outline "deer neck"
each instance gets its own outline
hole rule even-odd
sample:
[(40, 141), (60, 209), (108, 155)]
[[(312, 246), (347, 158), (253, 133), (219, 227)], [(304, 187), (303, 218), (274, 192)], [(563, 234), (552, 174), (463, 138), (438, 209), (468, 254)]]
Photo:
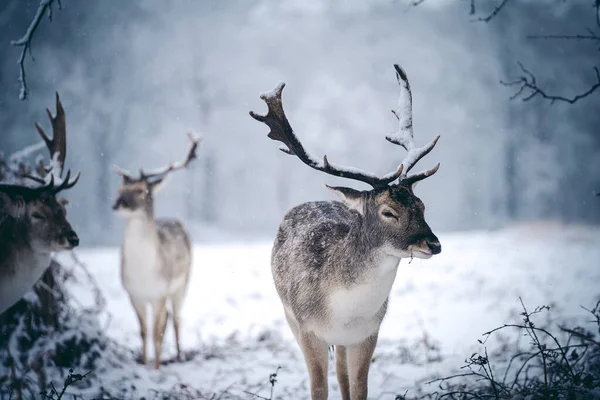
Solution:
[(157, 244), (159, 239), (158, 234), (158, 226), (151, 210), (143, 213), (137, 213), (128, 217), (126, 224), (124, 242), (125, 246), (130, 245), (148, 244), (153, 245)]
[[(348, 265), (352, 266), (352, 274), (354, 278), (358, 278), (362, 273), (366, 276), (378, 275), (389, 277), (395, 277), (396, 271), (400, 261), (400, 257), (394, 255), (388, 251), (388, 247), (385, 240), (378, 231), (373, 229), (365, 215), (361, 214), (353, 222), (350, 226), (350, 231), (347, 236), (344, 245), (339, 247), (338, 256), (342, 259), (348, 260)], [(355, 268), (360, 265), (362, 268)]]
[(26, 224), (18, 221), (12, 218), (8, 218), (3, 221), (0, 231), (0, 313), (4, 312), (7, 308), (11, 306), (33, 287), (50, 263), (50, 253), (42, 253), (34, 251), (30, 244)]

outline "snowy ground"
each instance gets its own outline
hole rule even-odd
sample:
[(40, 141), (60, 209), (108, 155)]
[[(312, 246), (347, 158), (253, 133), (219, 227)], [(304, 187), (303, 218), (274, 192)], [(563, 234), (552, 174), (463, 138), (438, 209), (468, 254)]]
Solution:
[[(584, 312), (579, 305), (592, 306), (600, 294), (600, 229), (545, 223), (519, 226), (503, 230), (440, 234), (443, 252), (429, 260), (402, 260), (392, 292), (390, 308), (383, 324), (370, 375), (370, 398), (390, 399), (413, 389), (416, 382), (450, 372), (475, 350), (481, 333), (517, 318), (519, 296), (531, 307), (544, 304), (555, 305), (553, 316), (582, 320)], [(308, 379), (301, 353), (284, 321), (282, 310), (271, 280), (269, 263), (271, 243), (249, 244), (195, 245), (193, 273), (183, 314), (183, 345), (188, 360), (184, 362), (168, 362), (175, 354), (172, 330), (168, 329), (164, 359), (168, 360), (159, 372), (132, 361), (126, 372), (95, 374), (98, 383), (113, 390), (135, 386), (135, 394), (152, 395), (153, 390), (169, 390), (180, 381), (209, 394), (226, 392), (245, 398), (253, 398), (247, 392), (269, 397), (269, 375), (281, 365), (275, 390), (275, 398), (296, 399), (307, 398)], [(80, 259), (85, 262), (108, 300), (107, 311), (101, 318), (108, 335), (132, 351), (131, 360), (139, 353), (140, 343), (136, 318), (120, 281), (118, 248), (77, 250)], [(84, 284), (71, 284), (71, 289), (81, 303), (91, 302), (89, 290)], [(332, 362), (330, 368), (330, 398), (340, 398)]]

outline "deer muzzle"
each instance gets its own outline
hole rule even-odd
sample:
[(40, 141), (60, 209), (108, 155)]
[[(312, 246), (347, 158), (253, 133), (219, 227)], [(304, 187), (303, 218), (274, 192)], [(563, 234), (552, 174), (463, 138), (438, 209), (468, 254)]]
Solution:
[(425, 241), (427, 246), (433, 255), (435, 255), (441, 253), (441, 245), (439, 241), (436, 236), (432, 234), (431, 238), (426, 238)]
[(64, 236), (68, 243), (72, 248), (77, 247), (79, 244), (79, 239), (75, 231), (71, 230), (69, 230)]
[(415, 235), (410, 238), (409, 242), (412, 248), (428, 256), (436, 255), (441, 253), (441, 245), (437, 237), (429, 230), (420, 234)]
[(116, 211), (123, 207), (124, 208), (128, 207), (128, 203), (124, 200), (122, 198), (118, 198), (113, 205), (112, 208)]

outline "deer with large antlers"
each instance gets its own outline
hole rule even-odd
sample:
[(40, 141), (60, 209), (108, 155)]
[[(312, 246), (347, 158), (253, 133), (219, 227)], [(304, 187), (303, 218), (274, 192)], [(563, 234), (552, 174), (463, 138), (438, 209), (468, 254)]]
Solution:
[(38, 132), (46, 144), (52, 161), (47, 169), (42, 166), (42, 173), (46, 173), (46, 179), (31, 174), (22, 176), (38, 183), (37, 187), (9, 184), (0, 184), (0, 313), (4, 312), (30, 290), (50, 264), (51, 252), (74, 249), (79, 243), (79, 238), (66, 218), (67, 199), (55, 196), (60, 192), (74, 186), (79, 178), (79, 174), (71, 181), (71, 172), (67, 170), (66, 177), (62, 179), (63, 168), (66, 157), (66, 119), (64, 110), (57, 92), (56, 97), (56, 117), (47, 109), (53, 130), (53, 137), (49, 138), (39, 124), (35, 124)]
[(154, 367), (159, 370), (164, 333), (168, 321), (167, 301), (170, 302), (177, 349), (177, 357), (180, 358), (180, 313), (187, 288), (191, 265), (191, 242), (182, 224), (175, 219), (156, 219), (154, 215), (154, 202), (153, 197), (169, 173), (186, 167), (195, 158), (199, 140), (189, 133), (190, 145), (184, 160), (151, 172), (140, 171), (139, 177), (134, 177), (128, 172), (116, 166), (115, 171), (122, 176), (122, 183), (113, 209), (128, 218), (121, 250), (121, 278), (138, 318), (142, 343), (142, 363), (147, 364), (147, 320), (146, 305), (150, 302), (153, 318), (152, 336), (155, 354)]
[(388, 299), (400, 260), (407, 257), (428, 258), (441, 252), (441, 245), (425, 221), (423, 202), (412, 193), (415, 183), (434, 174), (440, 166), (414, 175), (407, 174), (419, 160), (433, 149), (439, 136), (427, 145), (419, 148), (415, 146), (413, 137), (411, 89), (404, 70), (395, 64), (397, 79), (401, 89), (398, 109), (393, 111), (399, 122), (398, 132), (385, 137), (390, 142), (403, 147), (409, 152), (397, 170), (381, 177), (357, 169), (333, 164), (325, 156), (321, 161), (307, 152), (294, 132), (283, 110), (281, 95), (285, 84), (280, 82), (272, 92), (260, 94), (268, 107), (267, 115), (259, 115), (251, 111), (249, 115), (271, 128), (268, 137), (284, 144), (281, 150), (297, 157), (308, 166), (331, 175), (361, 181), (371, 186), (372, 190), (360, 191), (345, 187), (328, 187), (340, 196), (341, 202), (308, 202), (291, 209), (285, 216), (279, 228), (272, 252), (271, 265), (276, 289), (282, 302), (286, 319), (304, 355), (310, 378), (311, 397), (315, 400), (327, 398), (328, 347), (335, 346), (336, 371), (343, 400), (366, 399), (369, 368), (378, 337), (379, 328), (387, 309)]

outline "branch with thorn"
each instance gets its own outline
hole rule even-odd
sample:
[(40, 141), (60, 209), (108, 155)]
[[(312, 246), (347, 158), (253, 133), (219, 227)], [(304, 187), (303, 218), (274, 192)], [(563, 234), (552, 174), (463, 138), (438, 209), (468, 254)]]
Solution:
[[(490, 13), (484, 17), (478, 17), (474, 20), (477, 21), (488, 23), (500, 13), (506, 6), (510, 0), (499, 0), (498, 4), (494, 7)], [(473, 16), (477, 14), (476, 0), (469, 0), (469, 15), (473, 15)], [(426, 1), (424, 0), (413, 0), (410, 5), (415, 7), (420, 5)]]
[(518, 62), (519, 67), (523, 73), (523, 75), (512, 81), (500, 81), (501, 84), (508, 87), (518, 87), (517, 92), (509, 99), (521, 98), (522, 101), (528, 101), (536, 97), (540, 97), (550, 101), (551, 104), (557, 101), (573, 104), (582, 99), (587, 97), (600, 88), (600, 71), (597, 66), (593, 68), (596, 76), (596, 82), (585, 91), (571, 97), (567, 97), (559, 95), (552, 95), (547, 93), (538, 86), (536, 78), (529, 70), (524, 67), (522, 63)]
[(25, 33), (20, 39), (11, 41), (11, 45), (22, 48), (18, 63), (20, 71), (19, 75), (19, 79), (21, 86), (19, 97), (20, 100), (27, 100), (28, 88), (26, 78), (25, 65), (25, 57), (28, 52), (33, 62), (34, 60), (31, 50), (31, 46), (34, 35), (44, 15), (47, 15), (49, 20), (52, 21), (53, 11), (52, 6), (55, 1), (58, 5), (58, 9), (62, 9), (62, 4), (60, 0), (41, 0), (35, 15)]
[[(521, 98), (522, 101), (528, 101), (536, 97), (538, 97), (548, 100), (552, 103), (558, 101), (573, 104), (587, 97), (600, 88), (600, 75), (598, 67), (593, 67), (596, 75), (596, 81), (588, 87), (588, 89), (571, 97), (559, 95), (549, 94), (537, 84), (535, 76), (520, 63), (519, 64), (523, 75), (511, 81), (501, 81), (500, 83), (505, 86), (513, 86), (517, 87), (517, 91), (510, 99)], [(577, 40), (575, 41), (585, 41), (595, 43), (600, 43), (600, 0), (590, 0), (593, 4), (596, 30), (587, 29), (586, 33), (570, 34), (528, 35), (527, 39)], [(474, 21), (489, 23), (496, 17), (506, 8), (510, 0), (496, 0), (496, 4), (489, 14), (485, 16), (476, 17)], [(474, 16), (479, 12), (477, 7), (482, 4), (486, 5), (490, 2), (485, 2), (477, 3), (477, 0), (469, 0), (470, 7), (469, 14)], [(411, 6), (418, 6), (426, 0), (416, 0), (411, 2)]]

